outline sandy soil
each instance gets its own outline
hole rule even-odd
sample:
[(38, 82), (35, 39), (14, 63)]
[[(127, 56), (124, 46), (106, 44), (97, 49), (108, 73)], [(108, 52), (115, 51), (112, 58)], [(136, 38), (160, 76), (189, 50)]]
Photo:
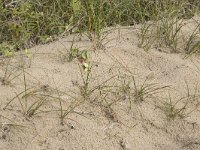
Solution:
[[(32, 55), (31, 60), (27, 57), (19, 53), (10, 59), (1, 57), (0, 70), (0, 75), (2, 83), (0, 87), (0, 149), (3, 150), (179, 150), (200, 149), (200, 114), (198, 106), (200, 101), (199, 95), (200, 93), (200, 56), (192, 56), (186, 59), (182, 53), (166, 53), (166, 48), (153, 48), (147, 52), (138, 47), (138, 36), (139, 26), (133, 27), (120, 27), (111, 31), (104, 40), (104, 49), (94, 51), (92, 44), (86, 37), (79, 38), (78, 35), (71, 35), (65, 38), (48, 44), (36, 46), (30, 49)], [(88, 60), (93, 67), (92, 68), (89, 84), (89, 90), (95, 89), (88, 98), (84, 101), (79, 88), (83, 83), (86, 72), (82, 71), (84, 77), (81, 76), (81, 67), (79, 61), (76, 59), (71, 62), (67, 62), (65, 57), (68, 53), (74, 38), (75, 41), (73, 46), (83, 50), (88, 50), (90, 55)], [(134, 96), (135, 89), (134, 82), (138, 90), (142, 87), (147, 87), (149, 90), (159, 88), (155, 92), (144, 94), (144, 97), (137, 100)], [(30, 117), (24, 114), (34, 103), (39, 101), (44, 102), (34, 115)], [(191, 34), (192, 30), (196, 25), (193, 21), (189, 20), (183, 31), (184, 34)], [(60, 104), (61, 102), (63, 110), (69, 112), (66, 116), (62, 126), (60, 120), (61, 109)], [(177, 110), (177, 117), (170, 119), (169, 114), (174, 106)], [(6, 80), (4, 78), (7, 69)], [(25, 67), (24, 72), (21, 66)]]

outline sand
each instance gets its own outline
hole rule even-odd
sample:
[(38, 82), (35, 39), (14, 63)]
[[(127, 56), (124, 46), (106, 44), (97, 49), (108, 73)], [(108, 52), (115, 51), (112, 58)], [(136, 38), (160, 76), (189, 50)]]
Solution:
[[(163, 51), (153, 48), (146, 52), (141, 48), (138, 48), (138, 35), (140, 24), (132, 27), (123, 27), (111, 28), (104, 40), (104, 48), (99, 50), (94, 50), (93, 43), (84, 36), (80, 38), (78, 34), (74, 34), (51, 43), (35, 46), (29, 50), (32, 55), (30, 60), (27, 55), (23, 55), (17, 52), (13, 58), (3, 58), (1, 55), (0, 64), (0, 76), (2, 80), (5, 75), (5, 71), (7, 67), (7, 79), (11, 82), (5, 85), (2, 83), (0, 87), (0, 150), (180, 150), (200, 149), (200, 117), (199, 106), (200, 99), (198, 96), (200, 93), (200, 56), (194, 55), (186, 59), (184, 53), (168, 53), (166, 48), (160, 47)], [(89, 89), (93, 89), (101, 84), (104, 86), (105, 90), (100, 94), (98, 88), (91, 93), (90, 97), (84, 100), (78, 87), (83, 84), (81, 73), (81, 65), (77, 59), (68, 62), (65, 57), (68, 53), (72, 43), (74, 38), (74, 46), (82, 50), (88, 50), (90, 55), (88, 60), (92, 68), (89, 84)], [(132, 79), (133, 75), (135, 80), (136, 85), (139, 89), (143, 84), (158, 88), (165, 87), (153, 93), (145, 95), (143, 99), (135, 101), (134, 97), (128, 97), (126, 93), (121, 91), (123, 85), (130, 84), (130, 93), (134, 93), (134, 83)], [(167, 115), (167, 104), (175, 105), (177, 109), (181, 108), (187, 102), (186, 108), (182, 110), (182, 117), (178, 116), (171, 120)], [(31, 116), (24, 115), (24, 110), (27, 99), (27, 108), (35, 102), (44, 101), (41, 107), (37, 110), (35, 115)], [(188, 19), (187, 24), (182, 30), (183, 35), (192, 33), (190, 29), (195, 28), (195, 22)], [(62, 125), (60, 121), (60, 101), (64, 111), (73, 108), (65, 118)], [(29, 89), (27, 98), (18, 94), (25, 90), (25, 87)], [(25, 66), (24, 72), (20, 67)], [(82, 71), (83, 75), (88, 74)], [(7, 105), (10, 100), (12, 102)]]

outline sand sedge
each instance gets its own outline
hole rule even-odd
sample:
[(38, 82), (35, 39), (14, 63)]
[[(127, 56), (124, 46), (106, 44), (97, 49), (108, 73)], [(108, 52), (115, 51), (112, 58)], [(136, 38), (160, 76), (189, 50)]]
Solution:
[(159, 21), (157, 26), (156, 37), (159, 39), (157, 39), (160, 44), (159, 45), (165, 44), (168, 47), (172, 49), (172, 52), (177, 52), (178, 41), (179, 37), (178, 37), (182, 27), (183, 27), (184, 24), (179, 20), (181, 19), (173, 18), (163, 18), (163, 19)]
[(82, 70), (79, 66), (80, 69), (82, 80), (83, 81), (82, 86), (79, 87), (80, 89), (81, 94), (83, 97), (85, 101), (89, 96), (91, 92), (89, 90), (89, 86), (91, 74), (91, 68), (92, 70), (91, 66), (88, 70), (87, 72), (86, 70), (86, 74), (85, 76), (81, 70)]
[(137, 83), (134, 76), (132, 75), (126, 75), (122, 76), (118, 76), (118, 81), (119, 79), (118, 85), (114, 86), (112, 86), (112, 90), (111, 93), (114, 93), (115, 100), (109, 104), (111, 105), (117, 102), (118, 101), (128, 100), (129, 104), (129, 107), (131, 110), (133, 102), (134, 103), (139, 103), (143, 102), (149, 97), (151, 97), (156, 94), (162, 92), (167, 88), (170, 86), (159, 86), (158, 84), (154, 83), (148, 83), (148, 78), (147, 78), (140, 84)]
[(92, 92), (93, 93), (97, 88), (98, 87), (95, 87), (91, 89), (90, 90), (90, 85), (91, 81), (90, 80), (91, 78), (92, 66), (89, 66), (88, 70), (87, 71), (83, 71), (83, 67), (82, 69), (79, 65), (79, 69), (81, 74), (82, 81), (82, 85), (79, 85), (80, 92), (84, 100), (90, 99), (89, 98)]
[(27, 87), (26, 78), (26, 73), (24, 69), (23, 70), (23, 75), (24, 91), (23, 91), (19, 93), (14, 93), (17, 95), (11, 99), (6, 105), (3, 109), (5, 110), (13, 101), (18, 100), (20, 107), (21, 110), (23, 114), (27, 117), (31, 117), (37, 114), (38, 113), (43, 112), (39, 109), (46, 104), (47, 100), (48, 97), (49, 99), (49, 96), (41, 93), (43, 89), (41, 88), (32, 88), (34, 87), (29, 88)]
[(145, 101), (145, 99), (163, 91), (164, 90), (170, 86), (159, 86), (158, 84), (154, 83), (148, 83), (148, 78), (145, 79), (142, 83), (143, 84), (138, 84), (136, 81), (134, 76), (130, 76), (128, 80), (128, 82), (123, 82), (121, 90), (122, 94), (122, 99), (128, 99), (130, 104), (130, 110), (133, 102), (138, 103)]
[(7, 117), (6, 117), (2, 115), (0, 115), (0, 138), (5, 140), (6, 138), (7, 140), (9, 132), (13, 129), (20, 129), (25, 127), (25, 126), (15, 123), (15, 122)]
[(76, 58), (77, 58), (79, 53), (79, 49), (75, 47), (74, 49), (74, 37), (73, 39), (68, 53), (68, 57), (67, 55), (68, 59), (67, 57), (68, 62), (70, 62)]
[[(172, 99), (170, 95), (169, 97), (169, 102), (165, 102), (162, 107), (160, 107), (162, 111), (164, 111), (165, 114), (168, 120), (173, 120), (178, 118), (182, 119), (186, 117), (196, 110), (197, 110), (198, 106), (199, 108), (200, 103), (198, 103), (191, 109), (189, 108), (189, 104), (190, 105), (192, 101), (196, 101), (199, 97), (200, 96), (191, 96), (183, 97), (179, 99), (174, 103), (173, 104)], [(185, 104), (180, 104), (183, 103)]]
[(32, 54), (26, 49), (23, 55), (20, 50), (20, 54), (19, 56), (20, 58), (19, 63), (16, 67), (16, 62), (13, 66), (12, 62), (12, 58), (9, 58), (9, 57), (5, 59), (4, 66), (5, 64), (4, 71), (5, 69), (3, 77), (0, 78), (3, 85), (10, 85), (13, 80), (17, 78), (19, 79), (20, 75), (22, 74), (25, 67), (26, 63), (24, 59), (24, 56), (28, 58), (29, 60), (27, 67), (30, 68), (31, 64)]
[(11, 99), (6, 105), (4, 108), (4, 111), (14, 100), (18, 100), (22, 113), (27, 117), (31, 117), (39, 113), (43, 112), (43, 111), (39, 109), (46, 104), (48, 96), (42, 95), (40, 95), (40, 89), (37, 89), (29, 88), (25, 90), (27, 91), (23, 91), (17, 94), (18, 93), (14, 93), (17, 95)]
[[(153, 46), (160, 46), (164, 44), (166, 46), (172, 49), (174, 51), (172, 52), (177, 52), (178, 40), (178, 36), (183, 26), (182, 21), (181, 23), (179, 19), (175, 19), (163, 18), (162, 20), (158, 21), (158, 23), (157, 24), (153, 23), (147, 23), (145, 22), (141, 27), (139, 37), (139, 47), (145, 48), (143, 49), (146, 51), (147, 51)], [(160, 44), (157, 44), (158, 43)]]
[[(22, 73), (23, 72), (19, 72), (19, 68), (15, 67), (11, 65), (10, 64), (11, 59), (8, 59), (7, 64), (6, 62), (5, 66), (6, 64), (4, 74), (2, 78), (1, 79), (2, 85), (10, 85), (13, 80), (19, 77)], [(9, 67), (11, 67), (10, 66), (15, 68), (11, 70), (13, 71), (10, 71)]]
[[(112, 14), (115, 10), (116, 5), (114, 8), (110, 7), (111, 2), (106, 1), (102, 0), (98, 1), (78, 0), (75, 1), (72, 1), (73, 11), (74, 13), (73, 18), (76, 18), (77, 15), (83, 14), (81, 20), (80, 18), (78, 22), (80, 23), (79, 27), (79, 31), (86, 34), (86, 35), (89, 39), (89, 40), (93, 42), (94, 49), (100, 49), (104, 48), (103, 44), (103, 40), (104, 40), (106, 34), (103, 31), (103, 30), (106, 26), (106, 21), (110, 20), (109, 15), (107, 14)], [(106, 7), (109, 7), (109, 9), (106, 9)]]
[(152, 29), (150, 28), (152, 28), (152, 24), (145, 23), (143, 24), (142, 25), (140, 29), (139, 38), (139, 42), (138, 44), (139, 48), (144, 48), (145, 51), (148, 51), (151, 47), (153, 44), (155, 40), (155, 37), (153, 37)]
[(196, 28), (191, 35), (190, 35), (188, 40), (186, 40), (186, 43), (184, 49), (187, 55), (185, 58), (189, 57), (190, 56), (195, 53), (199, 53), (200, 51), (200, 39), (198, 39), (199, 31), (200, 24), (198, 24)]
[(172, 120), (180, 118), (181, 119), (188, 117), (191, 113), (198, 109), (200, 105), (200, 100), (199, 102), (200, 96), (200, 95), (198, 95), (197, 87), (198, 85), (196, 87), (194, 94), (191, 94), (189, 88), (187, 84), (187, 95), (176, 100), (172, 99), (171, 95), (169, 93), (169, 102), (164, 102), (161, 107), (160, 105), (159, 107), (165, 114), (168, 120)]
[[(92, 94), (96, 96), (93, 97), (103, 98), (103, 94), (104, 96), (107, 95), (109, 93), (111, 93), (116, 90), (116, 86), (112, 85), (109, 85), (109, 82), (114, 81), (114, 80), (117, 76), (118, 75), (114, 75), (110, 77), (109, 78), (104, 80), (97, 84), (96, 85), (92, 84), (95, 81), (93, 80), (92, 79), (92, 66), (89, 66), (88, 70), (86, 71), (82, 71), (84, 70), (80, 67), (81, 76), (82, 80), (82, 84), (80, 85), (78, 85), (78, 87), (80, 90), (80, 92), (84, 100), (88, 100), (91, 101), (91, 98)], [(96, 94), (98, 95), (95, 95)]]
[[(81, 115), (81, 114), (76, 112), (75, 109), (80, 106), (85, 102), (83, 98), (78, 96), (78, 97), (70, 95), (70, 94), (65, 92), (59, 91), (57, 87), (55, 89), (56, 94), (57, 92), (57, 97), (53, 97), (53, 99), (58, 100), (59, 104), (59, 109), (54, 110), (58, 112), (59, 112), (60, 124), (63, 125), (64, 125), (64, 120), (67, 119), (68, 119), (73, 121), (75, 121), (70, 118), (69, 117), (70, 114), (76, 114)], [(65, 100), (64, 98), (63, 100), (62, 95), (67, 96), (67, 102), (65, 97)], [(67, 107), (66, 105), (67, 103)]]
[(158, 84), (154, 83), (150, 83), (146, 82), (148, 81), (148, 78), (145, 79), (141, 85), (139, 85), (137, 84), (134, 76), (132, 76), (132, 78), (134, 86), (134, 91), (133, 95), (136, 102), (141, 102), (145, 100), (145, 98), (146, 98), (157, 93), (159, 93), (164, 89), (170, 87), (168, 86), (159, 86)]
[(89, 1), (83, 0), (82, 3), (83, 6), (86, 12), (86, 17), (85, 19), (87, 20), (86, 31), (89, 39), (94, 42), (95, 47), (99, 48), (101, 44), (100, 41), (101, 35), (101, 31), (105, 25), (105, 19), (106, 15), (104, 13), (104, 7), (103, 9), (104, 2), (102, 1)]
[(84, 101), (80, 99), (73, 98), (72, 103), (71, 101), (69, 105), (66, 110), (65, 108), (64, 110), (64, 107), (62, 101), (63, 101), (60, 96), (59, 94), (59, 101), (60, 109), (58, 110), (60, 113), (60, 124), (63, 125), (64, 125), (64, 121), (65, 119), (69, 119), (71, 120), (69, 117), (70, 114), (75, 113), (77, 114), (78, 113), (74, 110), (85, 102)]

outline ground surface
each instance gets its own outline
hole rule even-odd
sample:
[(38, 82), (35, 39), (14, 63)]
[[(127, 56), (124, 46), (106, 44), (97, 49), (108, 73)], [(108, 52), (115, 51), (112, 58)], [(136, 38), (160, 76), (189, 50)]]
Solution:
[[(1, 57), (0, 76), (2, 80), (5, 75), (5, 71), (7, 67), (7, 75), (10, 82), (6, 85), (0, 85), (0, 124), (0, 149), (3, 150), (124, 150), (179, 150), (200, 149), (200, 114), (198, 106), (200, 99), (196, 97), (200, 92), (200, 56), (194, 56), (184, 59), (184, 55), (180, 53), (167, 53), (161, 50), (153, 49), (147, 52), (138, 47), (137, 26), (135, 27), (121, 27), (118, 29), (113, 29), (106, 38), (103, 50), (93, 50), (92, 43), (88, 39), (84, 37), (80, 40), (77, 35), (72, 35), (49, 44), (41, 45), (31, 48), (32, 57), (31, 62), (27, 57), (23, 56), (18, 53), (11, 59)], [(88, 99), (84, 101), (78, 87), (82, 85), (81, 68), (80, 64), (76, 59), (71, 62), (66, 62), (65, 57), (74, 38), (74, 46), (82, 50), (89, 50), (90, 55), (89, 59), (92, 69), (89, 85), (91, 89), (105, 83), (106, 90), (99, 94), (100, 89), (94, 91)], [(144, 99), (136, 101), (134, 97), (127, 97), (134, 89), (133, 75), (135, 80), (136, 86), (141, 87), (146, 79), (145, 85), (151, 85), (158, 88), (168, 86), (153, 93), (147, 94)], [(42, 105), (36, 112), (41, 112), (30, 117), (26, 116), (23, 109), (40, 100), (46, 101)], [(170, 98), (172, 106), (177, 107), (177, 110), (187, 103), (186, 107), (182, 109), (183, 114), (183, 118), (177, 117), (173, 120), (168, 118), (169, 111), (167, 103), (170, 105)], [(71, 110), (64, 120), (63, 125), (60, 122), (60, 101), (64, 110)], [(125, 83), (130, 84), (130, 93), (122, 92), (121, 88), (125, 87)], [(18, 93), (25, 91), (25, 86), (27, 89), (27, 98)], [(25, 67), (24, 72), (20, 69), (21, 65)], [(185, 32), (190, 29), (186, 27)], [(10, 100), (12, 102), (7, 105)]]

